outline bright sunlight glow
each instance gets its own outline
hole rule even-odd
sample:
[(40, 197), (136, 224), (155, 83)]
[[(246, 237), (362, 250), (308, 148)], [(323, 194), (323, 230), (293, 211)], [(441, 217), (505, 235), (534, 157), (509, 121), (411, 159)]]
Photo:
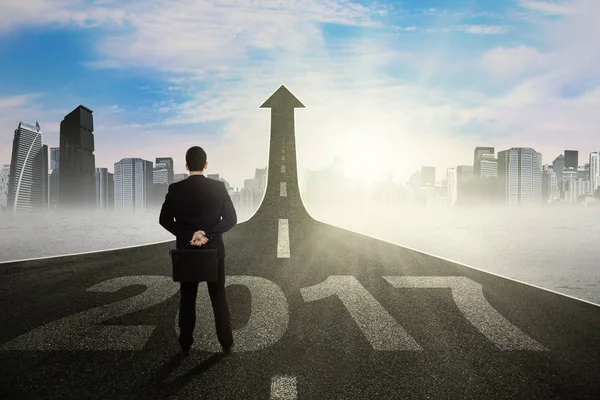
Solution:
[(345, 178), (350, 180), (371, 181), (377, 181), (381, 179), (381, 175), (386, 172), (391, 170), (391, 161), (398, 156), (392, 152), (391, 148), (381, 141), (374, 142), (371, 137), (363, 135), (352, 135), (346, 135), (338, 145), (339, 162), (333, 167), (340, 168)]

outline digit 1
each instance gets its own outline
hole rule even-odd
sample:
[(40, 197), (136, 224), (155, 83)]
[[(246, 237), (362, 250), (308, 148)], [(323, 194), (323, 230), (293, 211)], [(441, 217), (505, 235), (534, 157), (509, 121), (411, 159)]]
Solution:
[(393, 318), (373, 296), (366, 290), (354, 276), (330, 276), (323, 282), (300, 290), (305, 302), (320, 300), (333, 295), (337, 295), (365, 336), (375, 350), (423, 350), (416, 342)]

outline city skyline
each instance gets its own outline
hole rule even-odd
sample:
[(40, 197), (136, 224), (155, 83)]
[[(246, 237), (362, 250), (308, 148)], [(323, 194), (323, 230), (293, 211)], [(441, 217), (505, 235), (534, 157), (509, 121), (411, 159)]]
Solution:
[[(113, 173), (105, 167), (95, 167), (93, 124), (93, 111), (82, 105), (67, 114), (61, 123), (61, 143), (59, 147), (50, 147), (50, 157), (48, 157), (48, 146), (42, 143), (42, 133), (38, 121), (35, 126), (20, 122), (14, 136), (12, 160), (17, 160), (15, 166), (19, 179), (8, 185), (12, 191), (23, 179), (23, 164), (30, 170), (32, 166), (31, 162), (25, 164), (34, 145), (29, 143), (33, 139), (37, 145), (34, 152), (44, 160), (42, 167), (49, 174), (44, 191), (48, 197), (46, 201), (50, 206), (58, 204), (56, 192), (65, 192), (63, 204), (93, 204), (98, 206), (107, 201), (109, 182), (114, 182), (113, 196), (116, 191), (120, 203), (119, 207), (123, 207), (123, 163), (144, 163), (137, 174), (146, 176), (136, 184), (132, 183), (136, 180), (133, 167), (129, 168), (128, 178), (133, 186), (153, 188), (136, 195), (143, 199), (144, 208), (147, 196), (154, 203), (165, 195), (168, 184), (175, 181), (174, 177), (187, 174), (174, 173), (174, 161), (172, 157), (156, 157), (154, 162), (134, 157), (128, 157), (114, 163)], [(600, 159), (597, 151), (589, 154), (589, 163), (581, 165), (579, 161), (579, 150), (567, 149), (549, 164), (542, 164), (542, 154), (530, 148), (514, 147), (496, 153), (496, 148), (479, 146), (474, 149), (473, 165), (469, 166), (464, 164), (446, 169), (446, 177), (453, 175), (452, 192), (456, 191), (457, 182), (466, 181), (468, 177), (494, 178), (502, 175), (510, 187), (509, 168), (509, 158), (506, 153), (526, 151), (535, 154), (533, 164), (531, 160), (525, 163), (536, 172), (535, 183), (536, 198), (541, 197), (541, 178), (543, 173), (554, 171), (551, 179), (559, 181), (563, 192), (562, 181), (583, 180), (587, 186), (583, 189), (579, 188), (574, 192), (593, 192), (598, 188), (600, 180)], [(432, 186), (438, 184), (435, 166), (421, 166), (421, 170), (413, 173), (407, 183), (411, 186), (415, 173), (419, 174), (420, 185)], [(365, 170), (371, 179), (383, 176), (388, 180), (393, 181), (389, 172), (382, 175), (378, 172)], [(344, 168), (345, 162), (341, 157), (334, 157), (333, 165), (339, 170)], [(21, 125), (32, 139), (25, 143), (21, 143)], [(457, 198), (457, 194), (448, 194), (454, 204)], [(63, 181), (59, 180), (60, 165), (63, 169)], [(137, 202), (135, 194), (125, 202)], [(60, 157), (61, 146), (66, 152), (64, 156)], [(514, 189), (521, 193), (521, 183)], [(33, 172), (29, 171), (26, 178), (30, 179)], [(118, 175), (117, 182), (113, 180), (114, 175)], [(247, 188), (247, 178), (243, 185)], [(157, 186), (165, 186), (157, 191)], [(9, 190), (8, 198), (13, 198)], [(36, 153), (43, 149), (41, 155)], [(225, 180), (228, 189), (230, 184)], [(307, 170), (308, 175), (313, 171)], [(521, 168), (519, 160), (519, 172)]]
[[(474, 149), (473, 165), (459, 165), (445, 170), (446, 179), (436, 180), (436, 166), (421, 166), (407, 182), (390, 191), (391, 174), (381, 175), (373, 198), (372, 187), (366, 197), (354, 188), (345, 187), (344, 160), (337, 156), (327, 169), (307, 171), (308, 175), (298, 183), (307, 196), (329, 203), (343, 193), (351, 197), (399, 204), (410, 198), (415, 204), (453, 206), (457, 204), (539, 204), (553, 202), (592, 202), (600, 196), (597, 190), (600, 182), (600, 152), (590, 152), (588, 164), (580, 165), (579, 150), (566, 150), (549, 164), (542, 164), (542, 154), (531, 148), (513, 148), (496, 152), (496, 148), (479, 146)], [(161, 204), (169, 184), (185, 178), (187, 174), (173, 173), (173, 157), (156, 157), (154, 162), (137, 158), (126, 158), (114, 163), (114, 173), (110, 173), (107, 168), (94, 166), (93, 116), (91, 110), (81, 105), (65, 116), (61, 146), (66, 147), (67, 157), (61, 157), (60, 148), (50, 147), (50, 158), (47, 145), (42, 143), (42, 135), (39, 123), (33, 126), (21, 122), (14, 134), (13, 157), (16, 163), (4, 165), (2, 172), (2, 203), (16, 204), (14, 198), (19, 197), (19, 208), (31, 208), (45, 204), (49, 208), (70, 208), (74, 205), (104, 209), (143, 211)], [(255, 177), (244, 181), (244, 189), (235, 189), (218, 174), (205, 174), (210, 178), (223, 181), (237, 206), (254, 208), (260, 203), (266, 183), (267, 168), (256, 168)], [(91, 190), (84, 189), (87, 185), (75, 184), (77, 194), (70, 187), (75, 177), (77, 183), (87, 179), (85, 172), (92, 167)], [(67, 182), (60, 183), (60, 165), (67, 168)], [(18, 196), (18, 189), (24, 181), (28, 186), (28, 193)], [(60, 194), (67, 187), (67, 201), (61, 205)], [(41, 192), (43, 196), (38, 199), (33, 193)], [(36, 179), (40, 180), (39, 185), (31, 185)], [(408, 187), (411, 193), (402, 193)], [(40, 167), (38, 171), (33, 168), (34, 164)], [(323, 198), (324, 194), (332, 197)]]
[[(363, 165), (350, 168), (391, 170), (396, 178), (407, 179), (414, 165), (434, 165), (442, 170), (465, 163), (473, 147), (490, 144), (501, 150), (515, 146), (530, 147), (548, 156), (547, 164), (566, 147), (587, 154), (599, 148), (595, 139), (600, 99), (598, 88), (600, 54), (585, 39), (596, 36), (600, 25), (594, 19), (600, 5), (591, 1), (545, 2), (541, 1), (437, 2), (404, 2), (401, 8), (385, 2), (369, 6), (335, 1), (285, 4), (275, 7), (238, 4), (234, 9), (213, 4), (166, 4), (159, 7), (140, 8), (136, 2), (69, 3), (49, 2), (27, 2), (3, 11), (0, 22), (3, 45), (0, 52), (8, 62), (1, 64), (0, 159), (6, 162), (15, 121), (39, 120), (49, 145), (58, 143), (60, 120), (74, 105), (83, 104), (95, 111), (98, 165), (111, 168), (113, 161), (132, 156), (149, 160), (162, 154), (174, 157), (176, 172), (183, 171), (185, 149), (198, 144), (208, 149), (209, 170), (225, 174), (232, 183), (241, 185), (245, 171), (264, 164), (267, 156), (269, 113), (258, 108), (267, 93), (284, 82), (309, 109), (297, 111), (298, 170), (325, 168), (337, 154), (348, 158), (351, 163), (360, 157)], [(208, 31), (215, 40), (210, 42), (187, 39), (206, 36)], [(156, 12), (161, 12), (160, 23), (155, 23)]]
[[(407, 176), (392, 180), (401, 185), (409, 182), (410, 178), (415, 172), (415, 168), (433, 168), (433, 176), (434, 182), (439, 182), (445, 178), (438, 179), (437, 172), (468, 166), (472, 166), (477, 176), (481, 170), (481, 166), (485, 161), (486, 156), (490, 156), (494, 161), (497, 154), (496, 147), (476, 146), (474, 151), (471, 152), (473, 161), (472, 164), (464, 162), (444, 168), (434, 165), (423, 163), (408, 168), (411, 172)], [(565, 149), (555, 156), (547, 155), (546, 157), (551, 160), (544, 160), (543, 152), (541, 165), (553, 165), (557, 158), (565, 158), (564, 166), (567, 167), (567, 157), (579, 167), (582, 167), (590, 164), (590, 155), (599, 152), (600, 150), (592, 150), (590, 153), (586, 154), (574, 149)], [(178, 169), (177, 165), (174, 161), (177, 157), (164, 155), (151, 157), (151, 159), (156, 159), (156, 164), (163, 163), (168, 159), (169, 169), (169, 178), (172, 182), (173, 175), (189, 173), (185, 169), (185, 160), (182, 167)], [(359, 175), (362, 177), (371, 175), (386, 174), (394, 174), (389, 170), (373, 170), (363, 169)], [(348, 164), (349, 161), (343, 157), (337, 156), (333, 156), (328, 164), (327, 162), (322, 168), (327, 168), (340, 159), (344, 160), (344, 164)], [(97, 168), (106, 168), (108, 173), (114, 174), (114, 165), (121, 160), (112, 162), (105, 166), (94, 166)], [(51, 153), (48, 155), (49, 171), (53, 171), (54, 162), (57, 166), (60, 160), (53, 161)], [(299, 175), (305, 180), (306, 174), (317, 169), (303, 168), (298, 171)], [(87, 110), (93, 112), (83, 105), (78, 105), (71, 113), (81, 109)], [(503, 150), (509, 150), (513, 148), (531, 148), (524, 146), (517, 146), (513, 145)], [(50, 150), (61, 148), (49, 145), (44, 138), (44, 145), (48, 145)], [(233, 187), (244, 187), (243, 183), (235, 182), (238, 184), (232, 184)], [(208, 174), (217, 173), (208, 168), (204, 171)], [(43, 131), (37, 121), (36, 125), (43, 137)], [(10, 164), (10, 159), (7, 161), (0, 160), (0, 164)], [(144, 158), (128, 156), (121, 159), (140, 158)], [(346, 175), (355, 175), (349, 169)], [(93, 147), (94, 140), (92, 135), (91, 139)], [(92, 151), (94, 158), (98, 155)], [(21, 121), (24, 125), (30, 125)], [(247, 179), (244, 176), (242, 180)], [(594, 177), (590, 180), (594, 181)], [(600, 142), (598, 146), (600, 149)]]
[[(20, 121), (14, 133), (10, 164), (1, 164), (0, 175), (0, 211), (6, 209), (16, 214), (37, 210), (58, 209), (66, 210), (113, 209), (139, 212), (161, 204), (167, 192), (168, 185), (184, 178), (186, 174), (174, 174), (172, 157), (157, 157), (155, 162), (138, 158), (124, 158), (114, 164), (114, 173), (109, 173), (108, 168), (95, 166), (95, 155), (93, 111), (81, 104), (65, 116), (61, 123), (60, 147), (49, 147), (45, 144), (40, 124), (36, 121), (35, 126)], [(232, 189), (227, 181), (223, 180), (235, 204), (254, 207), (260, 199), (257, 193), (264, 189), (266, 169), (256, 169), (255, 178), (245, 180), (243, 190)], [(208, 174), (208, 178), (220, 179), (218, 174)]]

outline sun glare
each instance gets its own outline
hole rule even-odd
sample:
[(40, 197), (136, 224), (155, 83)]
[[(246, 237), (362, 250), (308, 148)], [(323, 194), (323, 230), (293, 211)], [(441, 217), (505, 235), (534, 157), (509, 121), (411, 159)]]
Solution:
[(379, 180), (382, 173), (387, 172), (392, 172), (393, 167), (389, 163), (393, 158), (391, 151), (382, 141), (373, 141), (373, 138), (368, 136), (351, 135), (346, 137), (338, 144), (338, 152), (339, 161), (336, 167), (340, 169), (346, 179), (353, 180), (362, 180), (375, 181)]

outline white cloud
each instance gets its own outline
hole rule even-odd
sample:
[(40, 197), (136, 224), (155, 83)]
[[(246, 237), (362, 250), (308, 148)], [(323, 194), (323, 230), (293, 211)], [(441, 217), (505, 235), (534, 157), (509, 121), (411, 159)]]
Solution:
[(467, 33), (473, 34), (494, 35), (499, 34), (503, 34), (507, 32), (507, 27), (502, 26), (490, 25), (462, 25), (455, 27), (456, 30)]
[(363, 26), (379, 26), (378, 18), (385, 9), (369, 9), (359, 4), (343, 0), (308, 0), (300, 2), (283, 3), (275, 0), (255, 2), (245, 0), (225, 2), (200, 2), (187, 0), (169, 2), (153, 2), (127, 14), (127, 24), (133, 30), (126, 34), (119, 32), (102, 41), (98, 49), (103, 59), (95, 64), (102, 67), (140, 66), (173, 71), (187, 71), (196, 74), (210, 74), (210, 79), (230, 74), (233, 65), (247, 62), (253, 52), (260, 52), (269, 57), (279, 58), (292, 55), (297, 57), (310, 54), (317, 50), (323, 55), (324, 41), (319, 24), (328, 23)]
[[(600, 77), (597, 66), (600, 62), (600, 47), (596, 45), (595, 37), (600, 37), (600, 2), (595, 0), (569, 0), (561, 2), (521, 1), (521, 5), (526, 8), (538, 11), (545, 11), (534, 18), (525, 17), (533, 29), (528, 36), (528, 40), (535, 39), (538, 43), (538, 47), (524, 44), (513, 47), (500, 47), (493, 49), (485, 54), (482, 59), (482, 67), (487, 69), (499, 76), (503, 77), (519, 75), (526, 76), (533, 74), (546, 74), (548, 79), (559, 80), (564, 84), (572, 81), (590, 79), (594, 80)], [(561, 19), (553, 18), (556, 14), (561, 14)]]
[(393, 30), (401, 32), (403, 31), (407, 32), (412, 31), (435, 32), (459, 32), (477, 35), (493, 35), (504, 34), (508, 32), (508, 27), (495, 25), (470, 25), (467, 24), (463, 25), (458, 25), (454, 26), (437, 28), (409, 26), (405, 27), (401, 26), (394, 26)]
[(540, 12), (544, 14), (553, 15), (565, 15), (573, 13), (573, 9), (563, 3), (550, 2), (544, 1), (536, 1), (528, 0), (521, 2), (521, 6), (527, 9)]
[(400, 26), (396, 26), (392, 28), (396, 31), (416, 31), (418, 28), (415, 26), (410, 26), (404, 27)]
[(534, 74), (551, 66), (550, 62), (553, 55), (542, 54), (534, 46), (520, 45), (521, 46), (511, 48), (503, 47), (497, 47), (483, 54), (480, 61), (482, 67), (485, 71), (504, 78), (511, 77)]
[(118, 113), (120, 113), (124, 111), (120, 106), (115, 104), (109, 107), (108, 108), (109, 112)]
[(547, 38), (547, 43), (553, 45), (560, 53), (560, 58), (555, 68), (559, 68), (571, 77), (576, 77), (580, 79), (599, 78), (600, 74), (598, 67), (600, 63), (600, 48), (597, 44), (596, 38), (600, 37), (600, 2), (593, 0), (573, 0), (568, 3), (570, 13), (557, 21), (544, 25), (543, 35)]
[(75, 24), (79, 26), (93, 27), (109, 22), (117, 24), (122, 24), (126, 15), (123, 10), (86, 5), (84, 1), (78, 0), (29, 0), (25, 1), (4, 1), (1, 6), (0, 21), (0, 33), (21, 27), (22, 23), (28, 26), (37, 25), (44, 25), (49, 23), (65, 25), (70, 24)]
[(4, 110), (4, 113), (12, 112), (20, 108), (28, 105), (31, 101), (40, 96), (37, 92), (32, 94), (26, 94), (0, 98), (0, 110)]
[[(284, 84), (308, 107), (296, 111), (296, 129), (300, 169), (325, 167), (349, 142), (359, 142), (365, 137), (372, 138), (371, 155), (405, 177), (421, 165), (434, 164), (441, 168), (470, 163), (473, 146), (490, 145), (500, 149), (516, 146), (532, 146), (544, 154), (544, 162), (550, 162), (561, 148), (579, 148), (582, 153), (600, 148), (595, 134), (599, 121), (600, 94), (595, 90), (573, 100), (560, 97), (561, 86), (581, 77), (598, 77), (599, 53), (591, 38), (600, 37), (599, 2), (579, 0), (564, 5), (571, 11), (559, 20), (535, 19), (539, 35), (547, 40), (538, 47), (531, 44), (498, 47), (469, 62), (472, 69), (480, 67), (490, 73), (490, 82), (505, 83), (505, 93), (499, 98), (466, 88), (443, 90), (426, 84), (428, 76), (449, 66), (462, 55), (458, 53), (450, 60), (433, 53), (414, 61), (415, 54), (398, 51), (397, 36), (371, 38), (368, 33), (332, 49), (325, 39), (321, 24), (325, 21), (376, 28), (383, 9), (372, 9), (345, 1), (314, 1), (283, 3), (278, 1), (196, 2), (187, 1), (151, 2), (123, 5), (119, 2), (96, 2), (96, 7), (104, 7), (109, 15), (123, 15), (124, 30), (113, 30), (99, 42), (97, 67), (140, 67), (168, 71), (168, 84), (194, 94), (185, 103), (156, 103), (156, 111), (166, 117), (165, 123), (148, 124), (140, 120), (125, 124), (112, 118), (108, 112), (95, 112), (97, 164), (112, 169), (112, 163), (126, 157), (140, 157), (151, 160), (158, 156), (174, 156), (178, 171), (183, 171), (185, 149), (199, 144), (208, 150), (210, 171), (217, 172), (238, 186), (257, 168), (267, 164), (270, 111), (257, 108), (279, 85)], [(391, 68), (407, 64), (424, 66), (413, 85), (387, 77)], [(228, 119), (223, 132), (190, 131), (190, 123)], [(448, 25), (472, 34), (499, 34), (505, 27), (480, 25)], [(54, 16), (66, 24), (74, 18), (59, 11)], [(65, 113), (56, 113), (54, 127)], [(456, 135), (468, 129), (473, 137)], [(541, 7), (529, 1), (529, 9)]]

